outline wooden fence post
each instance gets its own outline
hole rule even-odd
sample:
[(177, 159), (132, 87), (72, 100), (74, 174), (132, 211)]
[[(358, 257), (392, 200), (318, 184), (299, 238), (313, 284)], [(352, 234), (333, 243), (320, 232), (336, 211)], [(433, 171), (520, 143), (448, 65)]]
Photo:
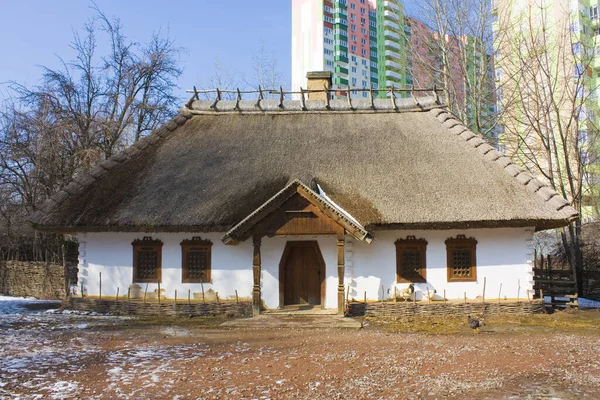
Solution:
[(500, 302), (501, 297), (502, 283), (500, 283), (499, 293), (498, 300)]
[(144, 299), (143, 301), (145, 304), (146, 300), (147, 293), (148, 287), (148, 283), (146, 283), (146, 284), (144, 295)]
[(119, 297), (119, 293), (120, 289), (121, 288), (117, 287), (116, 301), (118, 304)]
[(445, 290), (444, 288), (443, 293), (444, 304), (446, 304), (446, 288)]
[(103, 298), (102, 297), (102, 272), (99, 272), (99, 299)]
[(485, 298), (486, 282), (486, 277), (484, 277), (483, 291), (482, 296), (482, 302), (485, 303)]
[(191, 289), (188, 289), (188, 304), (191, 304)]
[(160, 304), (161, 300), (161, 299), (160, 282), (158, 282), (158, 287), (157, 291), (158, 297), (157, 295), (158, 299), (158, 304)]
[(519, 302), (520, 298), (520, 290), (521, 288), (520, 283), (520, 279), (518, 279), (517, 297), (517, 302)]
[(174, 295), (174, 305), (178, 304), (177, 303), (177, 290), (175, 290)]

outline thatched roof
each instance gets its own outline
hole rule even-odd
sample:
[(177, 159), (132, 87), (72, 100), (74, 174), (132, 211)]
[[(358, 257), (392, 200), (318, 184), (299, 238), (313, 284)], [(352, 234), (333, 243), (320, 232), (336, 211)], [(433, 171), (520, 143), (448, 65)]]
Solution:
[(184, 231), (192, 232), (228, 231), (296, 179), (314, 190), (318, 183), (330, 199), (350, 214), (367, 229), (441, 229), (487, 227), (534, 227), (541, 229), (563, 226), (578, 216), (577, 212), (554, 191), (517, 166), (456, 120), (442, 107), (429, 100), (398, 99), (394, 105), (388, 100), (354, 101), (350, 107), (345, 101), (317, 102), (232, 102), (195, 101), (170, 122), (124, 152), (102, 163), (89, 173), (78, 177), (32, 216), (31, 221), (39, 229), (66, 231)]

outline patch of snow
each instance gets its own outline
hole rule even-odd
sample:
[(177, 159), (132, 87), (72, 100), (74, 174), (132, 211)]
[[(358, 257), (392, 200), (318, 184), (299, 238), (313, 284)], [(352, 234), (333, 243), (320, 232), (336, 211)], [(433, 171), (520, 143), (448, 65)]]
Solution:
[(12, 297), (10, 296), (0, 295), (0, 301), (14, 301), (33, 300), (38, 300), (34, 297)]
[(33, 310), (27, 307), (33, 305), (42, 305), (46, 304), (50, 306), (57, 303), (57, 301), (49, 300), (38, 300), (33, 297), (26, 298), (24, 297), (12, 297), (8, 296), (0, 295), (0, 316), (5, 315), (23, 314), (28, 313), (39, 312), (39, 310)]
[(78, 384), (75, 382), (62, 381), (58, 381), (46, 388), (48, 390), (52, 393), (51, 396), (52, 399), (68, 399), (73, 398), (73, 396), (78, 390)]
[(600, 302), (598, 301), (593, 300), (584, 298), (579, 298), (578, 301), (578, 307), (581, 309), (600, 309)]

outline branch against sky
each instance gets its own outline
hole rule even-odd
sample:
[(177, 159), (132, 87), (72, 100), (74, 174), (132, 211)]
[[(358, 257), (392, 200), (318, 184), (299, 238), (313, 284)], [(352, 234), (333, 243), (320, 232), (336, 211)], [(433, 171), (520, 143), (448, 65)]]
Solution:
[(493, 71), (492, 26), (492, 18), (489, 0), (424, 0), (420, 5), (420, 17), (428, 23), (427, 31), (413, 32), (412, 39), (409, 44), (412, 48), (414, 85), (423, 88), (435, 84), (443, 90), (445, 101), (454, 115), (473, 130), (487, 136), (491, 135), (496, 129), (498, 114), (493, 108), (496, 101)]
[[(503, 82), (501, 104), (504, 110), (503, 120), (506, 154), (527, 168), (536, 176), (542, 176), (546, 182), (566, 199), (581, 213), (584, 198), (594, 196), (598, 161), (594, 154), (597, 150), (598, 128), (593, 105), (597, 103), (598, 86), (593, 86), (593, 63), (597, 36), (587, 37), (580, 23), (572, 24), (570, 9), (548, 7), (543, 1), (537, 0), (519, 8), (511, 1), (498, 4), (498, 27), (495, 46), (497, 50), (497, 73)], [(579, 294), (582, 292), (583, 260), (581, 250), (581, 220), (577, 220), (562, 232), (562, 242), (569, 261), (576, 274)], [(571, 12), (579, 13), (578, 8)]]
[(253, 50), (251, 54), (253, 73), (250, 77), (243, 77), (244, 82), (246, 83), (247, 87), (256, 90), (260, 88), (266, 90), (279, 90), (280, 87), (287, 87), (287, 83), (284, 82), (283, 74), (279, 68), (279, 62), (275, 53), (267, 50), (263, 41), (261, 41), (258, 47)]
[[(101, 160), (108, 158), (171, 118), (176, 112), (178, 98), (173, 92), (178, 89), (175, 82), (182, 72), (178, 58), (183, 49), (177, 48), (171, 38), (158, 32), (153, 34), (147, 43), (142, 44), (128, 40), (124, 33), (124, 27), (118, 18), (105, 16), (94, 4), (95, 15), (84, 24), (83, 29), (74, 32), (70, 46), (76, 55), (72, 61), (60, 60), (60, 68), (42, 67), (42, 79), (34, 88), (12, 82), (12, 99), (0, 109), (0, 197), (3, 202), (0, 206), (0, 226), (7, 229), (16, 225), (26, 226), (23, 221), (26, 215), (36, 210), (47, 198), (70, 182), (76, 174), (89, 170)], [(108, 43), (108, 52), (99, 55), (97, 43), (99, 38)]]

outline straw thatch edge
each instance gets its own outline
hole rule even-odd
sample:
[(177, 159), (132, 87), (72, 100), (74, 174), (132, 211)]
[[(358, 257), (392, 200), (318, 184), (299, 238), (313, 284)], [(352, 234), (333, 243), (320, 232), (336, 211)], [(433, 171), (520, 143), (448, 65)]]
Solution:
[[(474, 133), (447, 110), (440, 109), (432, 111), (436, 117), (449, 131), (462, 138), (469, 144), (476, 149), (488, 160), (496, 163), (502, 167), (506, 173), (510, 174), (514, 178), (529, 191), (536, 194), (537, 197), (557, 211), (564, 223), (558, 220), (535, 221), (538, 225), (534, 225), (538, 229), (544, 229), (555, 228), (567, 225), (580, 217), (577, 210), (573, 208), (569, 202), (547, 184), (535, 178), (532, 174), (516, 164), (503, 154), (487, 143), (483, 136)], [(526, 224), (534, 221), (512, 221), (519, 226), (528, 226)], [(481, 224), (473, 221), (473, 224), (481, 228)], [(509, 226), (506, 223), (501, 226)]]
[[(154, 130), (147, 136), (140, 139), (130, 147), (104, 161), (100, 162), (97, 166), (88, 172), (77, 175), (73, 181), (52, 196), (35, 212), (28, 219), (35, 229), (65, 232), (73, 232), (75, 229), (63, 226), (52, 226), (43, 224), (43, 219), (49, 214), (54, 212), (68, 199), (73, 196), (77, 196), (83, 192), (98, 179), (105, 175), (114, 167), (120, 164), (140, 156), (144, 150), (157, 144), (176, 129), (185, 124), (186, 121), (193, 116), (189, 113), (180, 113), (160, 127)], [(112, 230), (108, 227), (104, 227), (94, 230), (103, 231)], [(77, 227), (76, 231), (82, 231), (82, 227)], [(143, 229), (146, 231), (155, 229)], [(136, 227), (137, 231), (141, 227)]]

